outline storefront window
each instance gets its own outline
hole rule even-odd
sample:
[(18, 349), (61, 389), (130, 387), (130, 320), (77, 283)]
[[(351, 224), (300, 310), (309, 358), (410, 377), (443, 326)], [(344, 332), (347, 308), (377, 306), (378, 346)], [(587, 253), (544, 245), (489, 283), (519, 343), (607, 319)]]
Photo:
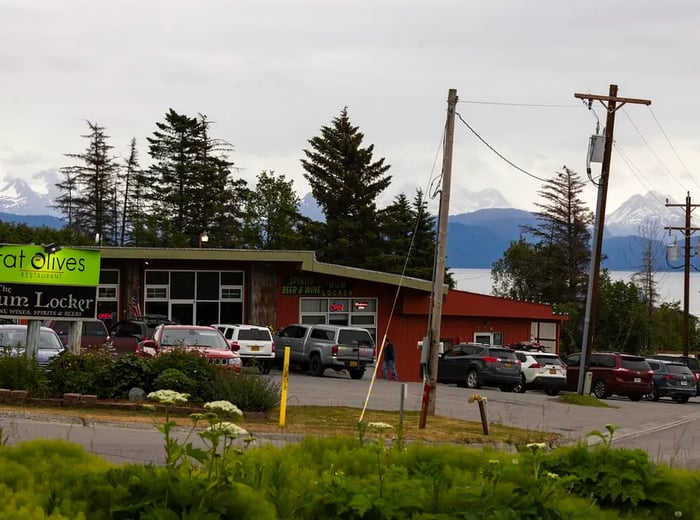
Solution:
[(376, 313), (377, 303), (377, 298), (351, 299), (327, 298), (300, 298), (301, 323), (310, 324), (328, 324), (346, 326), (356, 326), (368, 329), (372, 335), (376, 337), (377, 319)]

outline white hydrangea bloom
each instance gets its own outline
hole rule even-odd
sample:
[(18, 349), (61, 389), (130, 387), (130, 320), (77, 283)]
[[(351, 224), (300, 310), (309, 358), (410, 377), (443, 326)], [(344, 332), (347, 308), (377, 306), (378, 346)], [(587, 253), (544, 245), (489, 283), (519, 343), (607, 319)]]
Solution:
[(242, 416), (243, 414), (241, 410), (235, 405), (228, 401), (224, 400), (219, 400), (205, 403), (203, 408), (210, 410), (227, 414), (234, 415)]
[(387, 423), (381, 422), (369, 422), (366, 429), (378, 431), (382, 431), (391, 429), (395, 428), (393, 426)]
[(218, 423), (212, 424), (209, 428), (210, 431), (218, 433), (222, 433), (228, 437), (237, 437), (245, 435), (248, 435), (248, 431), (236, 424), (235, 423), (222, 421)]
[(172, 390), (165, 390), (165, 389), (149, 393), (147, 397), (150, 400), (159, 402), (163, 404), (178, 404), (187, 403), (190, 394), (177, 392)]

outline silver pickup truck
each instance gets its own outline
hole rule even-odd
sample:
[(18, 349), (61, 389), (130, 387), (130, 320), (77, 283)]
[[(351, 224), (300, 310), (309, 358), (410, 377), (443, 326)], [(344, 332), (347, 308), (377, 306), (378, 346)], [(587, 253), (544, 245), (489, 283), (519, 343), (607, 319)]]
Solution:
[(285, 347), (290, 346), (290, 365), (297, 365), (309, 370), (311, 375), (319, 377), (329, 368), (337, 371), (346, 370), (352, 379), (361, 379), (365, 372), (366, 367), (374, 364), (376, 356), (375, 343), (371, 335), (366, 329), (354, 327), (327, 325), (293, 324), (283, 328), (275, 338), (275, 344), (276, 362), (280, 367), (283, 361)]

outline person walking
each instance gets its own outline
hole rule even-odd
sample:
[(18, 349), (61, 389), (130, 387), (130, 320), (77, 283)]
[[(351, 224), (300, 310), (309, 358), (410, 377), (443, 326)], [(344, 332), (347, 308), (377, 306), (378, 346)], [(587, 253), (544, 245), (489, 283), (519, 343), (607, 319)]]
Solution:
[(393, 380), (398, 381), (398, 377), (395, 366), (395, 362), (396, 356), (394, 346), (388, 337), (386, 340), (383, 353), (383, 357), (382, 374), (384, 379), (387, 379), (388, 372)]

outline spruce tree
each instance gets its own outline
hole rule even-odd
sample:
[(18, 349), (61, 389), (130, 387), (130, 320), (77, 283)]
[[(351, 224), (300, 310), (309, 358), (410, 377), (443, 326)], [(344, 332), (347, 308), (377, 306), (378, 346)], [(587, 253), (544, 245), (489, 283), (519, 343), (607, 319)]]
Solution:
[(105, 133), (105, 128), (87, 121), (91, 133), (82, 136), (90, 141), (84, 153), (65, 155), (70, 158), (78, 161), (78, 163), (61, 169), (65, 177), (64, 181), (55, 185), (61, 193), (57, 199), (59, 208), (75, 230), (84, 236), (93, 237), (99, 236), (103, 244), (117, 244), (117, 231), (115, 227), (115, 193), (116, 178), (119, 168), (115, 157), (111, 156), (112, 146), (108, 144), (109, 137)]
[(330, 126), (323, 126), (319, 135), (308, 140), (310, 148), (304, 150), (305, 158), (301, 162), (305, 171), (304, 176), (311, 186), (312, 193), (325, 215), (325, 223), (321, 228), (320, 242), (324, 245), (317, 251), (319, 259), (327, 262), (366, 268), (377, 268), (376, 260), (381, 248), (380, 230), (377, 215), (376, 199), (390, 184), (391, 176), (387, 174), (390, 165), (384, 164), (384, 159), (373, 160), (374, 146), (362, 147), (364, 136), (357, 126), (351, 124), (346, 107), (339, 116), (335, 118)]

